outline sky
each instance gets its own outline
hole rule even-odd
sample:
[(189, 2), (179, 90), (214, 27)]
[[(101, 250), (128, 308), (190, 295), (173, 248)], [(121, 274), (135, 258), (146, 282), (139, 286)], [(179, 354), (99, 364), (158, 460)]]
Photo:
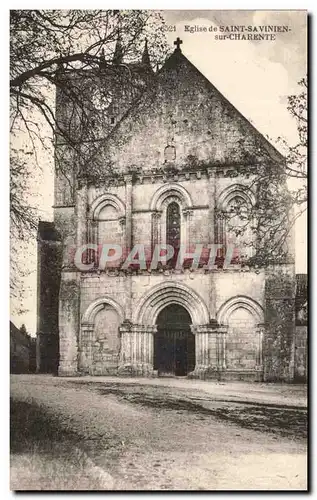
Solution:
[[(183, 42), (181, 48), (184, 54), (252, 124), (263, 134), (268, 136), (274, 141), (281, 135), (292, 145), (296, 140), (296, 125), (286, 108), (287, 96), (298, 92), (298, 81), (306, 75), (306, 39), (306, 11), (196, 11), (185, 10), (181, 11), (169, 10), (162, 13), (167, 25), (172, 31), (167, 33), (168, 42), (173, 49), (173, 42), (179, 36)], [(27, 253), (30, 264), (30, 273), (25, 281), (28, 293), (23, 305), (27, 312), (21, 315), (15, 314), (13, 306), (11, 317), (17, 327), (25, 323), (29, 332), (34, 335), (36, 331), (36, 240), (30, 243)], [(220, 34), (221, 27), (240, 26), (264, 27), (264, 26), (287, 26), (287, 32), (277, 32), (275, 40), (268, 41), (228, 40), (218, 40), (214, 37)], [(54, 179), (51, 160), (44, 158), (41, 172), (36, 180), (37, 192), (36, 198), (42, 220), (53, 220), (53, 199)], [(296, 247), (296, 273), (307, 273), (307, 255), (306, 215), (298, 219), (295, 229)], [(205, 26), (208, 31), (197, 31)], [(193, 33), (184, 30), (192, 28)]]

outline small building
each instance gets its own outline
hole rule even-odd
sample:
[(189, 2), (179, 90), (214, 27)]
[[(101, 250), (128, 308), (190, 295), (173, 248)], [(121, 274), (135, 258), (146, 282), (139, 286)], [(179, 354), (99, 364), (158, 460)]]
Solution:
[(31, 371), (30, 362), (32, 358), (32, 346), (34, 345), (30, 336), (22, 329), (17, 328), (10, 320), (10, 373), (27, 373)]

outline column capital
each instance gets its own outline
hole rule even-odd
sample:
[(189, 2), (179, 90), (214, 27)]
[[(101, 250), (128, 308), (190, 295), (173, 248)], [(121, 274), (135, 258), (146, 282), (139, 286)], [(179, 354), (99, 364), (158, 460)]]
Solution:
[(209, 179), (212, 178), (216, 177), (215, 176), (215, 169), (210, 167), (208, 168), (207, 169), (207, 174)]
[(133, 332), (137, 332), (141, 334), (148, 334), (150, 333), (155, 334), (157, 331), (157, 326), (155, 325), (150, 325), (136, 324), (132, 324), (131, 328)]
[(257, 329), (260, 330), (264, 330), (265, 326), (265, 323), (260, 323), (256, 325)]
[(220, 334), (224, 334), (227, 333), (228, 330), (228, 326), (224, 325), (219, 325), (216, 330), (216, 332)]
[(132, 183), (133, 175), (131, 174), (125, 174), (124, 176), (124, 180), (126, 184), (130, 184)]
[(197, 334), (215, 334), (219, 333), (222, 334), (227, 332), (228, 327), (225, 325), (221, 325), (217, 324), (214, 320), (214, 322), (210, 322), (209, 324), (195, 325), (191, 325), (191, 330), (194, 335)]
[(190, 326), (191, 330), (194, 335), (199, 334), (208, 334), (212, 332), (212, 328), (211, 325), (207, 324), (203, 325), (192, 325)]
[(216, 219), (223, 220), (225, 218), (225, 214), (223, 210), (219, 208), (216, 208), (215, 211), (215, 215)]
[(98, 220), (94, 219), (93, 217), (89, 217), (87, 220), (87, 222), (91, 224), (92, 227), (97, 227), (98, 225)]
[(184, 216), (189, 218), (190, 217), (192, 216), (193, 212), (193, 210), (191, 209), (185, 208), (184, 210), (183, 208), (183, 212), (182, 210)]
[(155, 334), (157, 331), (157, 325), (152, 325), (134, 324), (127, 320), (120, 325), (119, 328), (120, 333), (133, 332), (143, 334), (148, 334), (150, 333)]
[(161, 218), (162, 212), (160, 211), (153, 211), (152, 214), (152, 218), (158, 220)]
[(120, 334), (128, 332), (131, 332), (132, 324), (129, 320), (125, 320), (124, 322), (120, 324), (119, 329)]
[(94, 323), (88, 322), (85, 322), (81, 323), (81, 326), (82, 332), (89, 332), (94, 330)]
[(120, 226), (124, 226), (126, 223), (126, 218), (127, 217), (123, 216), (118, 219), (119, 221)]

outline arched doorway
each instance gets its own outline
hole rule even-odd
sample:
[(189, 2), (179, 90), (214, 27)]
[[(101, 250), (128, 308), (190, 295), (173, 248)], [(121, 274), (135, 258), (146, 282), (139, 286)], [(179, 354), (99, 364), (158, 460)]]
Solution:
[(154, 369), (157, 370), (159, 375), (169, 375), (184, 376), (195, 369), (195, 339), (190, 328), (191, 318), (187, 310), (179, 304), (170, 304), (163, 309), (159, 314), (157, 318), (157, 332), (155, 336), (154, 347)]

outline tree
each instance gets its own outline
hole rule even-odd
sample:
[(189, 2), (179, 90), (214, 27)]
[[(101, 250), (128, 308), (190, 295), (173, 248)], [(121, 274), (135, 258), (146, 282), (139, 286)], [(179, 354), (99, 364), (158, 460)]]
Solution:
[[(33, 237), (38, 221), (38, 214), (33, 198), (34, 172), (40, 170), (43, 159), (48, 157), (53, 161), (55, 154), (55, 165), (67, 179), (73, 167), (73, 159), (77, 157), (83, 167), (99, 145), (102, 135), (106, 131), (104, 107), (95, 103), (90, 91), (98, 78), (100, 83), (108, 71), (114, 71), (112, 61), (116, 61), (116, 68), (124, 68), (127, 62), (139, 61), (145, 45), (142, 62), (154, 65), (159, 64), (166, 54), (167, 47), (163, 28), (164, 22), (159, 12), (141, 10), (12, 10), (10, 14), (10, 74), (11, 190), (10, 210), (11, 220), (11, 287), (14, 295), (21, 293), (20, 280), (23, 273), (17, 253), (17, 241), (27, 242)], [(142, 84), (133, 72), (130, 79), (118, 71), (118, 87), (128, 86), (139, 90)], [(67, 100), (68, 116), (56, 117), (55, 109), (55, 90)], [(97, 96), (99, 102), (108, 100), (113, 89), (108, 89), (106, 83), (101, 87), (101, 94)], [(58, 153), (53, 151), (56, 142), (61, 146)], [(71, 159), (68, 172), (65, 156)], [(92, 125), (92, 115), (95, 121)]]
[(23, 323), (20, 328), (20, 332), (26, 337), (29, 337), (29, 335), (26, 328), (25, 324)]
[[(221, 215), (226, 219), (228, 229), (239, 236), (244, 235), (243, 247), (252, 247), (252, 257), (246, 260), (249, 265), (261, 266), (282, 261), (287, 261), (293, 252), (292, 234), (296, 220), (307, 210), (307, 140), (308, 117), (307, 112), (307, 77), (299, 81), (299, 92), (287, 98), (287, 108), (292, 118), (296, 121), (298, 137), (296, 144), (289, 144), (284, 138), (280, 137), (276, 140), (276, 146), (284, 153), (281, 157), (274, 155), (263, 146), (263, 141), (259, 140), (251, 153), (245, 160), (245, 166), (239, 169), (239, 173), (244, 173), (249, 180), (248, 188), (255, 194), (255, 204), (238, 203), (227, 212)], [(236, 217), (240, 217), (240, 225), (235, 225)], [(250, 239), (250, 229), (253, 235)]]

